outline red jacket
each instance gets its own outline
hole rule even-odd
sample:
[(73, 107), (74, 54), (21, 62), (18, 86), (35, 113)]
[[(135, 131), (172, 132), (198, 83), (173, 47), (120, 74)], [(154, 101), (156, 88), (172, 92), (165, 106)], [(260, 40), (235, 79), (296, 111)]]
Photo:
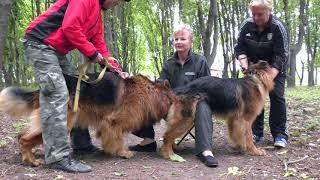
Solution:
[[(74, 49), (78, 49), (83, 54), (90, 59), (94, 59), (99, 53), (106, 57), (110, 56), (103, 38), (103, 23), (101, 13), (101, 6), (98, 0), (57, 0), (50, 8), (34, 20), (29, 26), (26, 31), (26, 38), (35, 41), (51, 46), (56, 49), (57, 52), (63, 55)], [(121, 70), (121, 67), (117, 65), (113, 60), (110, 64)]]

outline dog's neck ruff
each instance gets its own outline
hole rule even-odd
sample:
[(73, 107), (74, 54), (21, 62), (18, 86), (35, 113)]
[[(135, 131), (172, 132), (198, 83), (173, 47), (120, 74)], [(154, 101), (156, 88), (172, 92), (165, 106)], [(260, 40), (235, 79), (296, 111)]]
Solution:
[(251, 72), (248, 76), (252, 78), (252, 80), (259, 84), (261, 84), (263, 87), (264, 88), (268, 91), (271, 91), (273, 86), (271, 87), (269, 86), (271, 86), (269, 81), (270, 77), (268, 76), (269, 77), (265, 77), (263, 78), (267, 79), (268, 82), (267, 82), (263, 79), (262, 78), (264, 77), (260, 77), (256, 74), (252, 73)]

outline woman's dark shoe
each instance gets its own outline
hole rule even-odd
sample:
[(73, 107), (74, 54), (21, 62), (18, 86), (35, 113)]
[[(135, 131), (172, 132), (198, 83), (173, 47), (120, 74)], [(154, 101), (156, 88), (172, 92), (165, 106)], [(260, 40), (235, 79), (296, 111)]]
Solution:
[(209, 154), (209, 156), (205, 156), (201, 153), (196, 156), (208, 167), (216, 167), (218, 166), (218, 162), (216, 158), (214, 156), (210, 156)]
[(101, 150), (92, 144), (90, 144), (90, 145), (84, 148), (78, 149), (73, 149), (73, 153), (75, 156), (88, 155), (97, 153), (101, 151)]
[(53, 169), (57, 169), (62, 170), (67, 172), (76, 173), (84, 173), (91, 172), (92, 170), (91, 166), (85, 164), (80, 162), (80, 161), (73, 159), (70, 157), (64, 157), (63, 159), (57, 162), (55, 162), (51, 164), (49, 164), (49, 167)]
[(136, 145), (130, 146), (127, 148), (131, 151), (144, 152), (156, 152), (157, 146), (156, 142), (152, 142), (152, 143), (146, 145), (142, 145), (138, 144)]

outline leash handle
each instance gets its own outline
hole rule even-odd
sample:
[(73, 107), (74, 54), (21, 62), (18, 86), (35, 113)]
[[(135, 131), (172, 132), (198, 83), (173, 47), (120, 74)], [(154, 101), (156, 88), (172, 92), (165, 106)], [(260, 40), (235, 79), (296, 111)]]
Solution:
[(108, 60), (112, 60), (110, 59), (117, 61), (114, 57), (109, 57), (104, 59), (105, 61), (105, 62), (104, 66), (97, 79), (92, 81), (88, 81), (87, 82), (88, 78), (86, 75), (87, 70), (89, 65), (91, 64), (90, 62), (86, 62), (80, 65), (79, 68), (79, 76), (77, 81), (76, 92), (74, 101), (73, 112), (77, 112), (78, 111), (79, 97), (80, 97), (81, 81), (84, 81), (90, 84), (95, 84), (99, 82), (103, 77), (108, 67), (109, 68), (113, 69), (118, 73), (122, 72), (118, 70), (112, 66), (108, 63)]
[(86, 62), (82, 64), (79, 67), (79, 76), (77, 81), (76, 92), (74, 101), (73, 112), (77, 112), (78, 110), (78, 105), (80, 93), (80, 87), (81, 81), (83, 76), (85, 76), (87, 69), (89, 65), (89, 62)]

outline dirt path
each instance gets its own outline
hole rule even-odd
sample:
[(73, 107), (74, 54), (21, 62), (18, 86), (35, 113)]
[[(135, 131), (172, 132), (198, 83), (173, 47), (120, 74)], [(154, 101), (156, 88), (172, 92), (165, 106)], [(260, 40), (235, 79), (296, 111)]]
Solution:
[[(24, 166), (21, 161), (18, 148), (17, 138), (17, 130), (21, 124), (13, 121), (6, 115), (0, 114), (0, 179), (98, 179), (283, 179), (285, 175), (292, 179), (302, 179), (309, 178), (320, 179), (320, 102), (314, 103), (302, 103), (289, 100), (288, 105), (290, 140), (290, 145), (285, 150), (278, 150), (273, 148), (271, 138), (268, 132), (265, 142), (259, 145), (267, 150), (267, 155), (263, 157), (256, 157), (242, 154), (231, 149), (227, 136), (225, 125), (222, 121), (215, 122), (214, 143), (214, 153), (219, 161), (219, 168), (206, 168), (193, 154), (194, 140), (190, 139), (184, 142), (178, 147), (176, 152), (184, 158), (187, 162), (173, 162), (165, 160), (160, 157), (159, 152), (155, 153), (136, 153), (134, 157), (128, 160), (101, 154), (94, 156), (88, 156), (80, 158), (84, 161), (93, 166), (93, 172), (85, 174), (75, 174), (65, 173), (61, 171), (54, 171), (43, 166), (39, 167), (34, 167)], [(155, 125), (158, 145), (162, 144), (161, 137), (165, 128), (165, 122)], [(132, 135), (128, 135), (126, 145), (137, 144), (140, 140)], [(35, 153), (43, 159), (43, 152), (40, 146)], [(95, 140), (95, 144), (99, 147), (99, 141)]]

